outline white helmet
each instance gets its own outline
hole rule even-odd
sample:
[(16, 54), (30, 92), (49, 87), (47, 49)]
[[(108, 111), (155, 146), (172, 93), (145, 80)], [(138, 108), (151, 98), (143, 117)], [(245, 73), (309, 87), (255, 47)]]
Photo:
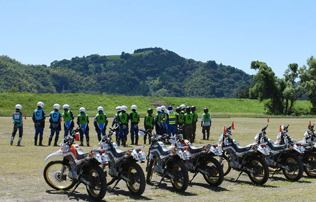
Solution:
[(132, 105), (131, 107), (132, 111), (133, 109), (137, 110), (137, 106), (136, 105)]
[(125, 106), (123, 106), (122, 105), (121, 110), (126, 112), (128, 108)]
[(38, 106), (42, 108), (44, 107), (44, 103), (40, 101), (40, 102), (37, 103), (37, 107)]
[(17, 109), (21, 110), (22, 109), (22, 105), (18, 104), (15, 106), (15, 109)]
[(161, 106), (161, 110), (164, 111), (166, 110), (166, 107), (165, 106)]
[(101, 106), (100, 105), (97, 109), (98, 112), (101, 111), (103, 112), (104, 110), (105, 109)]
[(122, 111), (121, 110), (121, 106), (117, 106), (116, 108), (116, 112)]
[(185, 104), (181, 104), (180, 107), (182, 110), (185, 110), (186, 106)]
[(53, 108), (59, 110), (60, 109), (60, 105), (56, 103), (56, 104), (53, 105)]
[(85, 114), (86, 109), (83, 107), (82, 106), (79, 110), (79, 112), (84, 112)]
[(70, 107), (68, 104), (64, 104), (63, 107), (64, 110), (68, 109), (69, 111)]
[(158, 107), (156, 108), (157, 112), (161, 112), (161, 107)]

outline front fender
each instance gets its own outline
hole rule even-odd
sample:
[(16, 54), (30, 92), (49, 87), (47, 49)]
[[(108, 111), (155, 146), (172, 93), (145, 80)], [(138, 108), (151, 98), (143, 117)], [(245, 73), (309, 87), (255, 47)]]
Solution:
[(61, 150), (57, 150), (59, 151), (56, 151), (47, 156), (45, 160), (44, 159), (44, 163), (48, 161), (51, 157), (56, 156), (63, 156), (63, 154)]

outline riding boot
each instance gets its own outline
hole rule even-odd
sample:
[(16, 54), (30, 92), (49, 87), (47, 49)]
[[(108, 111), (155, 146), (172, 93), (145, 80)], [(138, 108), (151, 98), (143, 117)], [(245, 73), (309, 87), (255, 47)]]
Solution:
[(118, 137), (117, 141), (117, 145), (120, 146), (120, 139)]
[(14, 144), (13, 143), (14, 137), (12, 136), (11, 138), (10, 145)]
[(42, 143), (43, 138), (41, 136), (39, 139), (39, 146), (43, 146)]
[(58, 139), (55, 139), (54, 146), (59, 146), (57, 145)]
[(22, 137), (19, 137), (19, 139), (17, 145), (17, 146), (21, 146), (21, 141)]
[(131, 145), (134, 145), (134, 138), (131, 138)]
[(203, 140), (205, 140), (205, 131), (201, 133), (203, 133)]
[(80, 138), (80, 142), (81, 142), (79, 146), (83, 146), (83, 138)]
[(48, 145), (49, 147), (51, 144), (52, 138), (49, 138)]
[(37, 145), (37, 137), (35, 137), (34, 140), (34, 145)]
[(89, 147), (90, 146), (89, 143), (89, 137), (86, 138), (87, 146)]
[(207, 140), (209, 140), (209, 136), (210, 136), (209, 132), (207, 132)]
[(138, 145), (138, 138), (136, 138), (136, 141), (135, 145)]

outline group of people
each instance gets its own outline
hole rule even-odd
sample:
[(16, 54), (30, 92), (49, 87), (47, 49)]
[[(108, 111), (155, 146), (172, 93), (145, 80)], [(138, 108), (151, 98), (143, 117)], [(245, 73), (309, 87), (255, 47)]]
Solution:
[[(144, 118), (144, 125), (145, 129), (151, 131), (155, 128), (157, 134), (166, 134), (169, 136), (177, 134), (183, 134), (184, 138), (188, 139), (190, 142), (194, 142), (196, 131), (196, 125), (198, 121), (198, 116), (195, 112), (197, 108), (194, 106), (190, 107), (183, 104), (176, 108), (176, 112), (173, 111), (173, 107), (171, 105), (167, 108), (163, 106), (156, 108), (157, 114), (153, 116), (153, 109), (149, 108), (147, 114)], [(137, 106), (132, 104), (131, 108), (132, 112), (128, 114), (126, 106), (116, 106), (116, 113), (111, 126), (116, 129), (116, 141), (118, 145), (126, 146), (127, 138), (130, 125), (131, 141), (131, 145), (138, 145), (139, 138), (138, 134), (139, 130), (140, 115), (137, 111)], [(51, 132), (48, 141), (48, 146), (50, 146), (55, 134), (54, 146), (58, 146), (57, 144), (61, 128), (61, 121), (64, 120), (64, 137), (66, 137), (70, 134), (73, 135), (74, 121), (74, 116), (68, 104), (63, 105), (63, 111), (61, 114), (59, 104), (54, 104), (53, 107), (54, 110), (50, 112), (49, 116), (50, 128)], [(43, 131), (44, 131), (46, 115), (44, 109), (43, 111), (44, 103), (39, 101), (32, 117), (35, 129), (34, 141), (34, 145), (43, 146)], [(78, 130), (80, 135), (80, 146), (83, 146), (85, 135), (86, 141), (86, 145), (89, 146), (89, 117), (84, 107), (80, 107), (77, 119)], [(19, 139), (17, 145), (21, 147), (21, 143), (23, 132), (23, 123), (22, 106), (19, 104), (15, 105), (16, 110), (12, 115), (14, 125), (10, 143), (12, 146), (15, 135), (19, 129)], [(94, 120), (94, 126), (99, 142), (101, 139), (101, 135), (106, 136), (106, 128), (108, 124), (108, 120), (103, 107), (99, 105)], [(203, 136), (203, 140), (208, 140), (209, 138), (211, 123), (211, 116), (208, 112), (208, 108), (204, 108), (204, 113), (201, 118), (201, 123)], [(145, 135), (144, 138), (144, 144), (146, 144), (147, 137), (150, 145), (150, 138)]]

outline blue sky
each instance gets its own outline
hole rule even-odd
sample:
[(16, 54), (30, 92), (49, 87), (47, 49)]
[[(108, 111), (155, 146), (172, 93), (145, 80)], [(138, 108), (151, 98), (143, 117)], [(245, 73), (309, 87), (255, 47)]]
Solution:
[(301, 66), (306, 64), (306, 60), (312, 55), (316, 56), (316, 16), (315, 12), (316, 1), (312, 0), (215, 0), (197, 0), (193, 1), (183, 0), (161, 0), (157, 1), (143, 0), (128, 0), (114, 1), (98, 0), (88, 1), (68, 0), (64, 1), (58, 0), (33, 0), (27, 1), (23, 0), (0, 0), (0, 20), (1, 24), (0, 41), (0, 55), (6, 55), (25, 64), (44, 64), (48, 65), (55, 60), (70, 59), (77, 56), (81, 57), (93, 54), (108, 55), (119, 55), (122, 51), (130, 53), (139, 48), (159, 47), (173, 51), (183, 57), (205, 62), (211, 60), (241, 69), (250, 74), (255, 74), (255, 71), (250, 69), (250, 63), (254, 60), (265, 62), (271, 67), (278, 77), (282, 77), (285, 70), (290, 63), (297, 63)]

